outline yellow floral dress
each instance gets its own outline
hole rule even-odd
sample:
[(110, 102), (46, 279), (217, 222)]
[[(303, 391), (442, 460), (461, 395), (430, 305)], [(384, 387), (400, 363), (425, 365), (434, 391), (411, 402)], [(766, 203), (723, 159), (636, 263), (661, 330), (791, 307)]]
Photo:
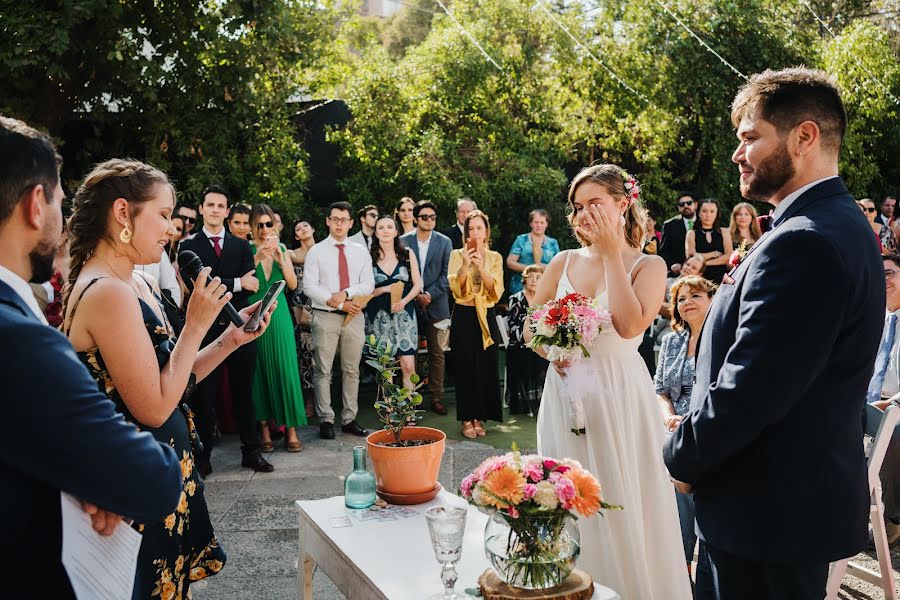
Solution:
[[(225, 552), (219, 545), (215, 535), (203, 493), (203, 480), (194, 467), (194, 457), (202, 448), (193, 423), (192, 413), (183, 402), (160, 428), (150, 428), (138, 423), (120, 397), (97, 348), (78, 354), (97, 382), (100, 388), (115, 404), (128, 421), (137, 425), (139, 429), (150, 432), (159, 441), (172, 447), (181, 458), (183, 490), (174, 512), (160, 522), (132, 525), (143, 537), (137, 564), (137, 571), (133, 599), (176, 600), (191, 598), (190, 583), (201, 580), (220, 571), (226, 560)], [(167, 363), (175, 343), (171, 328), (160, 321), (156, 314), (144, 301), (140, 300), (144, 321), (155, 348), (160, 369)], [(193, 374), (184, 395), (185, 400), (190, 394), (195, 384)], [(77, 302), (72, 311), (73, 316), (77, 306)]]

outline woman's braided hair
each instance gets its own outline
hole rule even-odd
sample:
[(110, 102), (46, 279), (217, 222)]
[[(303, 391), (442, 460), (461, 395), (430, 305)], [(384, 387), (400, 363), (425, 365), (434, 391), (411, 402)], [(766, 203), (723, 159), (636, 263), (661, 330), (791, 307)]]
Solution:
[(107, 230), (109, 210), (117, 198), (125, 198), (133, 207), (132, 218), (139, 213), (141, 204), (150, 199), (154, 187), (158, 184), (172, 186), (166, 174), (151, 165), (131, 159), (112, 159), (97, 165), (88, 173), (73, 200), (73, 212), (67, 224), (71, 269), (63, 295), (63, 314), (66, 314), (70, 294), (86, 261), (91, 257), (100, 241), (105, 238), (112, 242)]

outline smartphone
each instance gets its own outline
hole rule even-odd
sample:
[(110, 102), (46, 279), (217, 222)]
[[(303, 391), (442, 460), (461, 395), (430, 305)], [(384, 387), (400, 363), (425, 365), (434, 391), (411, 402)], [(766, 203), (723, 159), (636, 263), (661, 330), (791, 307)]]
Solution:
[(477, 249), (477, 240), (469, 238), (466, 243), (466, 246), (468, 250), (473, 250)]
[(252, 333), (259, 329), (262, 316), (266, 313), (285, 287), (285, 281), (281, 280), (273, 284), (268, 290), (257, 308), (251, 317), (244, 326), (244, 331)]

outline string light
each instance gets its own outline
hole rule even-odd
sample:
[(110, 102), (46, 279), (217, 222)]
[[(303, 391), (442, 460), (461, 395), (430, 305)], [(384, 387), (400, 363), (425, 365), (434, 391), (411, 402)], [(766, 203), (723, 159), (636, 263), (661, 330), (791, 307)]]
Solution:
[(502, 72), (503, 70), (500, 66), (484, 49), (474, 37), (447, 8), (441, 0), (436, 0), (438, 4), (442, 9), (455, 23), (469, 39), (481, 52), (485, 57), (497, 70)]
[(725, 59), (702, 39), (692, 30), (672, 11), (660, 0), (655, 0), (658, 5), (667, 13), (684, 29), (708, 51), (714, 55), (725, 65), (738, 76), (745, 80), (749, 78)]
[(581, 48), (617, 82), (623, 87), (639, 97), (647, 104), (652, 104), (646, 96), (635, 89), (631, 86), (598, 58), (594, 53), (576, 38), (544, 5), (540, 0), (538, 0), (537, 5), (560, 27), (577, 46)]
[[(891, 93), (890, 89), (874, 76), (865, 65), (860, 62), (854, 54), (847, 52), (848, 55), (858, 67), (864, 71), (868, 77), (869, 81), (873, 82), (883, 89), (888, 96), (897, 104), (900, 105), (900, 100)], [(807, 0), (799, 0), (808, 10), (819, 24), (836, 40), (838, 39), (836, 35), (826, 23), (817, 15), (812, 7)]]

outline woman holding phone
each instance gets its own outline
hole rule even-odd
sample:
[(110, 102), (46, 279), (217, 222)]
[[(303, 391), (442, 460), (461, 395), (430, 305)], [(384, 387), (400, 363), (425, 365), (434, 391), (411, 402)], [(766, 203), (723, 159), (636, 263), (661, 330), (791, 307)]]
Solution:
[[(252, 395), (256, 417), (260, 423), (262, 452), (272, 452), (274, 448), (268, 425), (271, 420), (277, 426), (285, 426), (285, 447), (290, 452), (299, 452), (303, 448), (296, 431), (297, 426), (306, 425), (307, 421), (300, 382), (293, 324), (284, 291), (278, 294), (277, 307), (272, 315), (269, 330), (257, 340), (257, 365), (254, 378)], [(266, 203), (253, 206), (250, 217), (250, 224), (253, 235), (252, 247), (256, 269), (256, 276), (260, 283), (259, 289), (250, 299), (251, 303), (261, 300), (271, 286), (283, 280), (290, 291), (297, 288), (297, 278), (285, 246), (279, 243), (275, 228), (275, 214)]]
[(497, 252), (490, 250), (490, 224), (487, 215), (478, 209), (467, 214), (463, 229), (464, 247), (451, 252), (448, 267), (449, 286), (456, 303), (452, 317), (450, 340), (456, 374), (466, 374), (456, 379), (457, 419), (462, 422), (462, 434), (470, 439), (487, 435), (482, 421), (491, 420), (502, 422), (502, 407), (498, 363), (499, 355), (497, 343), (500, 339), (494, 307), (503, 293), (503, 257)]

